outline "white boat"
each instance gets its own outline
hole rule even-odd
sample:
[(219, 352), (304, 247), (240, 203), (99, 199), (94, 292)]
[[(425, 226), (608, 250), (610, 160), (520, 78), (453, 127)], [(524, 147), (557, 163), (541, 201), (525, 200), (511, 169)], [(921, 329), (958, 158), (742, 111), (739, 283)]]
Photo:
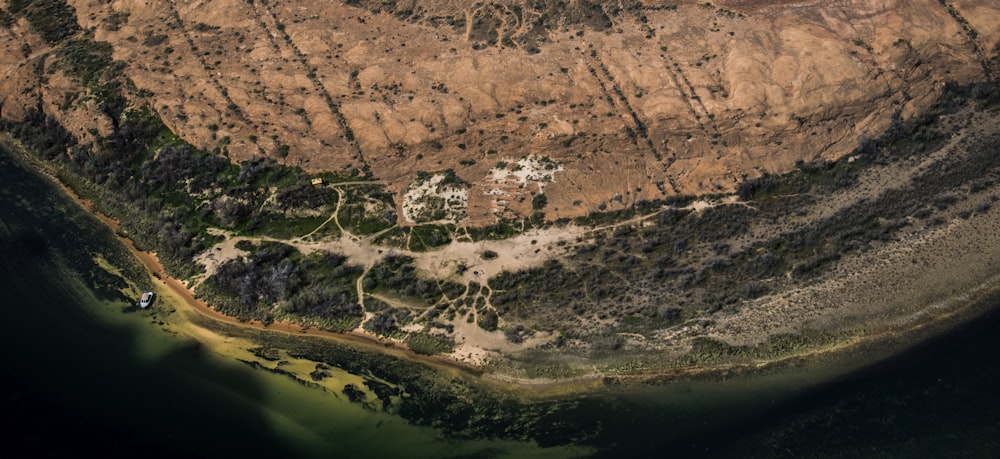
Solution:
[(154, 296), (154, 292), (146, 292), (142, 294), (139, 303), (139, 307), (144, 308), (148, 307), (153, 302)]

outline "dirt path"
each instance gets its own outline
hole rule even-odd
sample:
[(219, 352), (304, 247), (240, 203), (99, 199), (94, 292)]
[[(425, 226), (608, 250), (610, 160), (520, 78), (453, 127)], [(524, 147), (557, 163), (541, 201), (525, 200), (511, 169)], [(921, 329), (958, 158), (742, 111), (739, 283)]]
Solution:
[(460, 362), (444, 356), (432, 356), (417, 354), (403, 344), (385, 340), (370, 335), (355, 332), (337, 333), (311, 328), (305, 328), (297, 324), (279, 321), (266, 325), (256, 320), (244, 322), (216, 311), (195, 296), (193, 291), (181, 281), (168, 275), (155, 253), (147, 252), (138, 249), (132, 240), (118, 235), (119, 221), (100, 212), (93, 202), (80, 196), (56, 177), (51, 168), (24, 151), (23, 146), (18, 142), (6, 136), (0, 136), (0, 140), (12, 145), (23, 157), (32, 162), (42, 174), (61, 189), (66, 195), (113, 231), (118, 239), (134, 254), (154, 279), (154, 283), (160, 286), (170, 296), (176, 299), (186, 311), (198, 314), (220, 323), (278, 333), (319, 337), (342, 343), (361, 345), (397, 356), (407, 358), (438, 367), (470, 373), (475, 369)]
[[(413, 251), (407, 248), (396, 248), (378, 245), (373, 242), (377, 237), (393, 228), (365, 237), (356, 236), (341, 227), (341, 235), (338, 239), (308, 240), (319, 228), (304, 236), (286, 240), (263, 236), (235, 236), (223, 231), (213, 233), (227, 238), (198, 257), (198, 261), (206, 266), (206, 277), (210, 276), (219, 265), (243, 253), (235, 249), (235, 243), (245, 240), (256, 243), (264, 241), (288, 244), (305, 254), (321, 251), (343, 254), (354, 263), (362, 264), (366, 271), (390, 254), (398, 254), (411, 257), (420, 272), (436, 280), (449, 280), (464, 283), (468, 286), (472, 283), (484, 284), (498, 274), (540, 267), (545, 261), (563, 256), (582, 239), (598, 232), (641, 223), (659, 215), (670, 207), (610, 224), (591, 227), (572, 225), (558, 227), (526, 229), (521, 234), (502, 240), (460, 241), (456, 239), (444, 246), (425, 252)], [(723, 199), (710, 201), (700, 200), (678, 209), (697, 212), (723, 205), (746, 205), (737, 201), (735, 195)], [(335, 212), (327, 221), (333, 220), (340, 226), (337, 216), (343, 200), (339, 199)], [(359, 298), (364, 298), (365, 293), (359, 279), (357, 286)], [(485, 257), (488, 252), (494, 253), (495, 257)]]
[(314, 229), (308, 233), (300, 237), (300, 239), (305, 239), (309, 238), (314, 234), (327, 225), (330, 221), (334, 221), (342, 233), (344, 231), (341, 225), (340, 225), (338, 216), (342, 201), (343, 201), (342, 193), (337, 189), (338, 195), (338, 201), (335, 210), (331, 213), (330, 217), (323, 222)]
[[(343, 343), (360, 344), (380, 351), (430, 364), (471, 372), (472, 368), (454, 360), (444, 357), (417, 354), (403, 344), (378, 338), (372, 335), (356, 332), (338, 333), (312, 328), (306, 328), (297, 324), (279, 321), (268, 324), (255, 320), (244, 322), (221, 313), (211, 308), (203, 301), (195, 297), (193, 292), (180, 281), (167, 275), (162, 265), (155, 254), (138, 250), (130, 239), (119, 238), (142, 263), (151, 274), (173, 295), (180, 299), (189, 310), (219, 322), (242, 327), (288, 334), (320, 337)], [(104, 215), (102, 221), (115, 221)]]
[(343, 235), (349, 233), (344, 229), (339, 220), (339, 213), (344, 200), (343, 191), (337, 188), (341, 186), (362, 185), (375, 185), (380, 184), (380, 182), (368, 181), (350, 181), (348, 182), (341, 182), (329, 184), (329, 186), (337, 192), (338, 196), (337, 204), (330, 217), (308, 233), (298, 238), (299, 239), (307, 239), (324, 227), (331, 221), (334, 221)]

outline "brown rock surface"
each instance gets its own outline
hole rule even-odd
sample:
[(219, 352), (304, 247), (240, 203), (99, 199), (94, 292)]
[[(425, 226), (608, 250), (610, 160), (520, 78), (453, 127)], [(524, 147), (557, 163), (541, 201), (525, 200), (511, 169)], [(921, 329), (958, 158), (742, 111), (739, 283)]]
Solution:
[[(279, 154), (287, 144), (287, 163), (311, 170), (346, 170), (366, 167), (396, 193), (397, 205), (418, 171), (453, 170), (471, 185), (466, 224), (487, 224), (499, 216), (526, 215), (537, 185), (502, 186), (506, 207), (498, 205), (491, 170), (500, 160), (512, 164), (525, 156), (548, 157), (561, 168), (544, 187), (547, 218), (580, 216), (603, 207), (614, 209), (678, 193), (695, 194), (731, 191), (742, 177), (789, 170), (797, 160), (841, 157), (889, 126), (894, 115), (907, 119), (929, 106), (945, 82), (969, 83), (995, 78), (1000, 50), (1000, 6), (990, 1), (784, 1), (658, 2), (568, 2), (542, 8), (533, 2), (460, 0), (419, 2), (213, 0), (70, 0), (82, 28), (110, 44), (138, 89), (150, 91), (149, 104), (177, 134), (201, 147), (225, 149), (233, 160)], [(85, 107), (59, 110), (69, 88), (57, 72), (40, 87), (28, 61), (46, 48), (22, 19), (0, 36), (2, 117), (16, 119), (37, 104), (36, 89), (46, 109), (80, 137), (109, 130), (110, 123)]]

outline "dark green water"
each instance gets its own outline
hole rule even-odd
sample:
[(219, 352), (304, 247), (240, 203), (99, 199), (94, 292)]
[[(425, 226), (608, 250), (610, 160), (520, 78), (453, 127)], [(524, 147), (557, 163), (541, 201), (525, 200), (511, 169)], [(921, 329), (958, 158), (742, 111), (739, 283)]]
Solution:
[[(624, 397), (632, 416), (617, 419), (604, 434), (601, 440), (612, 446), (595, 457), (813, 458), (1000, 458), (1000, 307), (996, 307), (970, 324), (920, 344), (885, 361), (817, 383), (815, 368), (807, 371), (798, 382), (787, 374), (715, 383), (696, 382), (680, 388), (666, 388)], [(678, 391), (685, 391), (693, 397), (687, 404), (679, 402)]]
[(999, 302), (995, 299), (992, 311), (957, 330), (924, 343), (891, 359), (814, 389), (779, 405), (747, 430), (725, 450), (732, 457), (822, 457), (841, 458), (864, 457), (969, 457), (1000, 458), (1000, 313)]
[[(110, 300), (118, 300), (114, 278), (103, 275), (91, 258), (95, 252), (112, 259), (128, 256), (109, 232), (69, 203), (49, 184), (20, 167), (5, 154), (0, 154), (0, 293), (2, 300), (0, 307), (0, 347), (6, 356), (0, 370), (0, 407), (5, 417), (4, 442), (33, 456), (79, 456), (89, 452), (121, 455), (191, 453), (187, 441), (204, 446), (197, 454), (207, 456), (232, 453), (278, 453), (285, 448), (280, 438), (266, 436), (270, 428), (256, 404), (264, 400), (264, 392), (246, 368), (215, 363), (196, 343), (176, 341), (162, 348), (156, 359), (141, 355), (141, 328), (114, 324), (101, 318)], [(111, 313), (125, 314), (120, 306)]]
[[(193, 340), (172, 336), (157, 326), (155, 315), (149, 311), (128, 312), (120, 306), (119, 281), (94, 266), (93, 253), (99, 253), (131, 272), (139, 269), (109, 232), (63, 199), (56, 189), (0, 153), (0, 348), (5, 352), (0, 371), (0, 412), (5, 420), (0, 436), (6, 447), (30, 452), (24, 457), (136, 456), (211, 457), (568, 457), (575, 451), (498, 441), (450, 438), (438, 431), (410, 426), (396, 416), (363, 410), (338, 398), (217, 356)], [(805, 366), (766, 376), (675, 383), (661, 388), (607, 392), (578, 400), (572, 408), (543, 417), (540, 422), (599, 432), (583, 446), (597, 449), (596, 457), (1000, 457), (1000, 316), (995, 309), (976, 321), (870, 367), (848, 373), (836, 362)]]
[(56, 456), (79, 457), (91, 451), (99, 456), (180, 455), (186, 456), (281, 455), (296, 449), (289, 438), (275, 434), (275, 424), (265, 409), (271, 397), (265, 380), (248, 367), (215, 357), (196, 341), (173, 336), (158, 326), (156, 313), (125, 307), (131, 300), (118, 292), (127, 282), (103, 270), (95, 260), (96, 255), (119, 267), (125, 275), (146, 287), (150, 285), (141, 267), (107, 229), (72, 203), (51, 184), (13, 160), (13, 156), (0, 151), (0, 318), (0, 349), (4, 350), (4, 363), (0, 368), (1, 408), (5, 421), (1, 435), (15, 449), (29, 452), (27, 456)]

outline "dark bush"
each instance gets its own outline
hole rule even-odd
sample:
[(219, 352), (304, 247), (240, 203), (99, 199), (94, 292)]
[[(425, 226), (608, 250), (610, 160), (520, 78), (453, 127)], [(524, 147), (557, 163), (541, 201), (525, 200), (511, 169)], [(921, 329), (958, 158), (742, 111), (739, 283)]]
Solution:
[(740, 183), (737, 188), (737, 193), (743, 200), (748, 200), (760, 194), (768, 193), (777, 187), (780, 183), (779, 177), (768, 174), (765, 174), (760, 177), (751, 179), (747, 179)]

